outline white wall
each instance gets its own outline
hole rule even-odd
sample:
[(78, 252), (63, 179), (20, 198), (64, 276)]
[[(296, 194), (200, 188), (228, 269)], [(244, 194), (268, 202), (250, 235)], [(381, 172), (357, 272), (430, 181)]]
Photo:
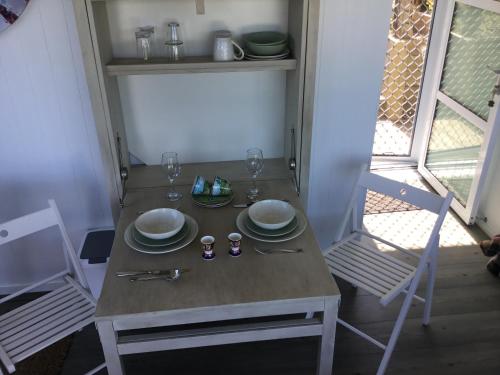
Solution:
[(356, 175), (363, 163), (370, 163), (379, 96), (383, 73), (392, 0), (322, 0), (315, 103), (314, 123), (313, 127), (310, 180), (310, 187), (308, 199), (308, 214), (317, 238), (322, 248), (326, 247), (334, 240), (349, 199)]
[(481, 199), (479, 209), (479, 216), (486, 217), (487, 221), (485, 222), (478, 219), (477, 223), (490, 237), (500, 233), (500, 142), (497, 141), (496, 148), (493, 155), (483, 193)]
[[(30, 2), (22, 17), (12, 26), (0, 34), (0, 158), (2, 165), (0, 181), (0, 223), (46, 206), (48, 198), (55, 198), (69, 231), (74, 246), (79, 246), (84, 232), (91, 227), (112, 225), (111, 215), (103, 182), (100, 157), (83, 70), (72, 7), (71, 0), (37, 0)], [(50, 248), (60, 246), (60, 241), (52, 230), (37, 239), (32, 238), (26, 242), (26, 249), (16, 246), (0, 248), (0, 288), (33, 281), (62, 266), (63, 259), (60, 250)]]

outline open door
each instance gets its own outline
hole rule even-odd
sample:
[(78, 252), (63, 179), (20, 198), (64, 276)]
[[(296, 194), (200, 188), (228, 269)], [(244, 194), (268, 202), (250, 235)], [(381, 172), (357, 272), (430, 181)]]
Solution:
[(419, 113), (425, 118), (426, 128), (426, 146), (420, 157), (418, 169), (423, 176), (441, 195), (445, 195), (447, 191), (451, 191), (456, 195), (451, 206), (467, 225), (475, 222), (481, 192), (498, 135), (500, 117), (498, 113), (500, 100), (500, 2), (492, 0), (456, 0), (437, 3), (444, 8), (442, 12), (437, 11), (434, 26), (442, 29), (441, 35), (432, 35), (428, 64), (432, 86), (424, 100), (428, 100), (431, 104), (426, 106), (428, 113)]

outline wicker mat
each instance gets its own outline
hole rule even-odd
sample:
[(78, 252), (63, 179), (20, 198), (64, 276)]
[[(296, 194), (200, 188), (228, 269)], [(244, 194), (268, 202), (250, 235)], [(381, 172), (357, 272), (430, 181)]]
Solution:
[(59, 375), (62, 371), (63, 365), (70, 348), (74, 337), (71, 335), (59, 341), (28, 358), (22, 361), (16, 365), (16, 375)]

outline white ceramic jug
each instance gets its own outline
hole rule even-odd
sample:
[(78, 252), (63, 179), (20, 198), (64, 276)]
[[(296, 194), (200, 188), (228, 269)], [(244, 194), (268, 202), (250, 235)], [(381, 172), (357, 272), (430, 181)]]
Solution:
[[(214, 61), (225, 61), (242, 60), (244, 56), (244, 52), (242, 48), (236, 43), (231, 39), (231, 32), (225, 30), (221, 30), (215, 32), (214, 50), (213, 55)], [(233, 45), (239, 50), (239, 54), (235, 56)]]

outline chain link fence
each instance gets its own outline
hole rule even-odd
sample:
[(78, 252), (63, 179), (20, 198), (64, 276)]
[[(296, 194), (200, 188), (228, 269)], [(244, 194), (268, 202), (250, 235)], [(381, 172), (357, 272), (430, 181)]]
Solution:
[(425, 64), (426, 51), (429, 39), (433, 4), (433, 0), (393, 0), (393, 14), (390, 27), (383, 82), (381, 91), (377, 122), (373, 149), (372, 154), (378, 156), (406, 156), (410, 155), (415, 118), (420, 90), (421, 82)]

